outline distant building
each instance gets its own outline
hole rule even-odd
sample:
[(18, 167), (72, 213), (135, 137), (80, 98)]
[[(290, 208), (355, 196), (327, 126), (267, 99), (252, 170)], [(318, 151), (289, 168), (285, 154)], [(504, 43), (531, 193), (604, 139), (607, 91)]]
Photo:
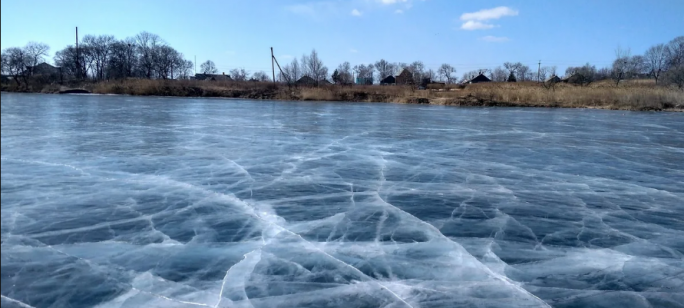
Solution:
[(328, 85), (332, 84), (331, 82), (326, 79), (324, 79), (320, 81), (319, 84), (320, 85)]
[(380, 83), (382, 85), (392, 85), (396, 84), (396, 79), (394, 76), (390, 75), (381, 80)]
[(485, 76), (484, 74), (480, 73), (479, 75), (473, 78), (466, 83), (472, 84), (486, 82), (491, 82), (491, 79)]
[(27, 66), (27, 69), (31, 75), (38, 76), (36, 75), (45, 76), (59, 76), (60, 74), (60, 69), (62, 68), (54, 66), (47, 63), (41, 63), (35, 66)]
[(544, 83), (556, 83), (561, 82), (561, 80), (558, 76), (554, 75), (553, 75), (544, 81), (546, 82)]
[(414, 84), (413, 74), (407, 69), (403, 69), (401, 73), (400, 74), (396, 76), (395, 81), (396, 79), (396, 84), (401, 85), (410, 85)]
[(316, 85), (316, 81), (312, 78), (308, 76), (304, 76), (297, 80), (296, 83), (298, 85), (312, 86)]
[(229, 75), (225, 75), (225, 73), (221, 74), (196, 74), (194, 78), (196, 80), (221, 81), (231, 81), (232, 79)]

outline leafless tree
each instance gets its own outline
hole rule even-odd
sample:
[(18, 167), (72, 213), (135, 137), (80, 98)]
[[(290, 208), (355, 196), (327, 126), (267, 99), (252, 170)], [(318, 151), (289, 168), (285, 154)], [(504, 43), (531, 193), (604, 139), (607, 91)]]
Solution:
[(522, 65), (523, 64), (519, 62), (515, 63), (509, 62), (505, 62), (504, 64), (504, 68), (508, 71), (509, 75), (510, 73), (517, 74), (517, 73)]
[(545, 66), (540, 68), (539, 67), (538, 77), (540, 82), (542, 82), (546, 80), (550, 73), (551, 68), (547, 66)]
[(323, 63), (315, 49), (313, 49), (310, 54), (311, 55), (305, 56), (307, 55), (302, 56), (302, 64), (304, 67), (304, 74), (312, 78), (316, 82), (316, 86), (321, 81), (325, 80), (328, 74), (328, 69)]
[(344, 63), (340, 64), (336, 70), (338, 72), (337, 79), (338, 82), (343, 84), (347, 84), (352, 83), (352, 68), (349, 62), (342, 62)]
[(0, 70), (2, 75), (9, 74), (8, 72), (9, 64), (9, 58), (3, 49), (2, 53), (0, 53), (1, 59), (1, 70)]
[(32, 59), (27, 55), (24, 49), (16, 47), (6, 49), (2, 52), (7, 58), (7, 71), (13, 78), (18, 85), (20, 85), (19, 77), (23, 77), (25, 78), (27, 74), (26, 69), (28, 63), (31, 63)]
[(684, 62), (677, 65), (670, 67), (663, 75), (663, 79), (665, 83), (677, 86), (680, 90), (684, 88)]
[(646, 67), (650, 74), (655, 80), (656, 84), (657, 84), (662, 72), (666, 69), (667, 61), (667, 47), (663, 44), (658, 44), (653, 46), (647, 50), (644, 57), (646, 61)]
[(115, 43), (115, 38), (110, 35), (92, 36), (94, 35), (86, 35), (83, 39), (83, 47), (88, 50), (89, 61), (92, 65), (93, 75), (95, 79), (104, 80), (105, 78), (106, 67), (109, 61), (109, 57), (111, 50), (112, 44)]
[(237, 68), (235, 69), (230, 70), (230, 76), (233, 80), (238, 81), (246, 81), (247, 79), (248, 73), (244, 68), (238, 69)]
[(419, 61), (415, 61), (409, 65), (409, 69), (413, 75), (414, 83), (417, 84), (421, 84), (424, 73), (425, 66), (424, 66), (423, 62)]
[(254, 73), (253, 72), (251, 79), (249, 80), (254, 81), (258, 81), (263, 82), (270, 81), (271, 77), (266, 73), (263, 71), (259, 71)]
[(424, 74), (425, 78), (429, 78), (431, 80), (436, 80), (438, 78), (438, 74), (432, 69), (428, 69)]
[(492, 80), (498, 82), (505, 82), (508, 76), (507, 72), (502, 68), (499, 66), (494, 69), (492, 73)]
[(616, 82), (616, 86), (618, 86), (620, 81), (626, 77), (626, 72), (628, 72), (628, 65), (630, 61), (631, 55), (631, 50), (628, 48), (623, 48), (619, 45), (615, 50), (615, 59), (612, 65), (612, 74), (611, 74), (613, 78)]
[(439, 66), (438, 73), (443, 79), (446, 83), (452, 83), (453, 81), (452, 75), (456, 73), (456, 69), (452, 66), (450, 64), (445, 63), (440, 66), (440, 68)]
[(667, 59), (668, 57), (667, 63), (669, 66), (674, 67), (681, 65), (679, 64), (684, 64), (684, 36), (679, 36), (674, 39), (667, 44)]
[(354, 72), (355, 72), (357, 77), (363, 79), (368, 84), (372, 84), (373, 82), (373, 77), (375, 69), (375, 67), (373, 64), (363, 65), (365, 64), (361, 64), (353, 67)]
[(302, 70), (298, 60), (295, 57), (290, 64), (283, 66), (283, 70), (286, 75), (286, 79), (289, 78), (289, 82), (293, 83), (300, 79), (302, 76)]
[(376, 70), (377, 70), (378, 78), (378, 80), (381, 80), (389, 76), (394, 75), (395, 69), (395, 65), (383, 59), (382, 59), (378, 61), (374, 64), (375, 71)]
[[(27, 58), (27, 66), (33, 67), (41, 63), (45, 62), (45, 58), (48, 54), (50, 48), (47, 44), (35, 42), (29, 42), (24, 48), (24, 52)], [(31, 73), (33, 72), (28, 72)]]
[(163, 41), (158, 35), (146, 32), (142, 32), (135, 37), (137, 43), (137, 47), (139, 55), (139, 68), (141, 71), (143, 76), (149, 79), (153, 78), (155, 65), (154, 60), (154, 54), (155, 48), (159, 45), (163, 44)]
[(210, 60), (208, 60), (206, 61), (200, 65), (200, 71), (205, 74), (217, 74), (218, 72), (218, 70), (214, 62)]
[(193, 68), (194, 64), (191, 60), (186, 60), (181, 57), (181, 61), (178, 64), (178, 78), (182, 79), (186, 79), (190, 76), (192, 75)]

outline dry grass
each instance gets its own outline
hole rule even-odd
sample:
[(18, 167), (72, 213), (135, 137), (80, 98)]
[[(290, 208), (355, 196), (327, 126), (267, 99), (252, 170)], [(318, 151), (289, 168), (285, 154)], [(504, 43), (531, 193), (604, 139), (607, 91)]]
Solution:
[[(420, 90), (406, 86), (381, 86), (377, 85), (345, 86), (327, 85), (319, 87), (291, 87), (264, 82), (243, 82), (129, 79), (121, 81), (112, 81), (77, 85), (94, 93), (107, 94), (123, 94), (148, 96), (223, 97), (240, 98), (324, 101), (384, 102), (471, 106), (501, 106), (587, 108), (634, 110), (684, 110), (684, 91), (658, 86), (651, 80), (636, 80), (622, 81), (618, 87), (610, 80), (600, 81), (584, 87), (565, 84), (560, 84), (548, 89), (534, 82), (507, 83), (483, 83), (464, 86), (449, 85), (442, 89)], [(38, 90), (28, 90), (34, 92), (55, 93), (58, 87), (50, 85)]]

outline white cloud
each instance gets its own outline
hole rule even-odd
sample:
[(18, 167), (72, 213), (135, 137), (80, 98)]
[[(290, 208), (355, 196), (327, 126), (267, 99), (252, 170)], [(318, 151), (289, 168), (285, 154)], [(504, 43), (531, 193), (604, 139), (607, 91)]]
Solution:
[(350, 48), (350, 52), (353, 53), (357, 53), (358, 51), (357, 50), (352, 48), (351, 50)]
[(519, 11), (503, 6), (494, 8), (490, 9), (485, 9), (475, 12), (462, 14), (460, 18), (463, 22), (461, 29), (468, 30), (481, 30), (490, 29), (499, 26), (484, 22), (485, 21), (494, 19), (498, 19), (505, 16), (517, 16)]
[(392, 4), (404, 2), (408, 2), (408, 0), (379, 0), (381, 3), (386, 4)]
[(404, 12), (404, 11), (400, 9), (398, 9), (393, 13), (398, 14), (403, 14)]
[(489, 36), (483, 36), (485, 37), (481, 37), (480, 40), (488, 42), (505, 42), (511, 40), (507, 37), (503, 37)]
[(460, 19), (464, 21), (470, 21), (474, 20), (483, 21), (493, 19), (498, 19), (505, 16), (517, 16), (519, 11), (503, 6), (494, 8), (490, 9), (484, 9), (476, 12), (470, 13), (465, 13), (461, 15)]
[(356, 16), (361, 16), (362, 14), (359, 10), (355, 9), (354, 8), (351, 12), (351, 15)]
[(472, 21), (472, 20), (466, 22), (462, 24), (461, 29), (468, 30), (481, 30), (490, 29), (496, 27), (495, 25), (484, 23), (477, 21)]

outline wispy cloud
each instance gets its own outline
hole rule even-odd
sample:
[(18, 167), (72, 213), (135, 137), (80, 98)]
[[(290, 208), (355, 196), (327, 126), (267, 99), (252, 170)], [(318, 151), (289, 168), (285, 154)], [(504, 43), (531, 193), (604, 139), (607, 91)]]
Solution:
[(398, 14), (403, 14), (404, 12), (404, 11), (400, 9), (398, 9), (393, 13)]
[(385, 4), (405, 3), (409, 1), (407, 0), (378, 0), (382, 3)]
[(359, 51), (357, 50), (352, 48), (353, 49), (348, 50), (352, 53), (356, 53)]
[(479, 30), (490, 29), (495, 27), (495, 25), (484, 23), (477, 21), (472, 21), (472, 20), (466, 22), (462, 24), (461, 29), (468, 30)]
[(490, 9), (484, 9), (476, 12), (470, 13), (466, 13), (462, 14), (460, 19), (464, 21), (473, 20), (478, 20), (483, 21), (493, 19), (498, 19), (505, 16), (517, 16), (519, 12), (516, 10), (503, 6)]
[(488, 42), (505, 42), (511, 40), (507, 37), (503, 37), (489, 36), (483, 36), (485, 37), (481, 37), (480, 40)]
[(351, 12), (351, 15), (356, 16), (357, 16), (357, 17), (362, 15), (362, 14), (359, 10), (355, 9), (354, 8)]
[(516, 10), (503, 6), (494, 8), (489, 9), (485, 9), (475, 12), (461, 14), (460, 20), (464, 22), (463, 23), (460, 29), (469, 30), (479, 30), (490, 29), (498, 26), (485, 21), (499, 19), (506, 16), (517, 16), (519, 12)]

